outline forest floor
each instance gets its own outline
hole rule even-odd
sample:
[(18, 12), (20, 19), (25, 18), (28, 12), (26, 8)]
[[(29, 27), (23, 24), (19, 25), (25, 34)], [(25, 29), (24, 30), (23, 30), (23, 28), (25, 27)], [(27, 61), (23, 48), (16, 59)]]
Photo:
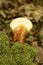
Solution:
[(27, 43), (35, 46), (39, 49), (39, 53), (36, 58), (36, 60), (38, 64), (39, 65), (43, 65), (43, 0), (30, 0), (32, 1), (28, 0), (14, 0), (16, 1), (12, 0), (0, 0), (0, 31), (2, 31), (6, 32), (8, 36), (10, 41), (14, 41), (12, 39), (12, 32), (9, 26), (10, 22), (14, 19), (20, 17), (25, 17), (29, 18), (32, 22), (33, 23), (33, 27), (29, 34), (27, 34), (26, 41)]

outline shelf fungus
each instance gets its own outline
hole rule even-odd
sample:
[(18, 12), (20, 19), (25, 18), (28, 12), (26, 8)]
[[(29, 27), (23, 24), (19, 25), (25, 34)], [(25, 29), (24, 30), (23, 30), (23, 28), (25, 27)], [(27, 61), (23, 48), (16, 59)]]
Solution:
[(23, 43), (25, 42), (25, 38), (27, 33), (32, 29), (32, 25), (33, 26), (31, 21), (27, 18), (20, 17), (20, 18), (13, 19), (11, 23), (10, 22), (10, 26), (12, 30), (14, 35), (13, 36), (14, 41), (17, 42), (17, 41)]

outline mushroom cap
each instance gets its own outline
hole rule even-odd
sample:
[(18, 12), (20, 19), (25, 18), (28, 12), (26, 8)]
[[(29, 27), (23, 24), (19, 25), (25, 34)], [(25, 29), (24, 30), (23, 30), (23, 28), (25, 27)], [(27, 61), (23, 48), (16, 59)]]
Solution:
[(21, 26), (25, 27), (27, 31), (30, 31), (32, 29), (33, 25), (31, 21), (27, 18), (23, 18), (22, 17), (14, 19), (13, 19), (11, 23), (10, 24), (11, 29), (13, 30), (17, 27)]

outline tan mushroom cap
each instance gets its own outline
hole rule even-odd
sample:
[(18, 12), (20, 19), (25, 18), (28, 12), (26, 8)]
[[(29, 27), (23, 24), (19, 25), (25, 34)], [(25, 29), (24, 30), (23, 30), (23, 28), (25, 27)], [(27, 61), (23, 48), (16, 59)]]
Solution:
[(27, 31), (30, 31), (32, 29), (33, 25), (31, 21), (27, 18), (20, 17), (20, 18), (13, 19), (11, 23), (10, 24), (11, 29), (13, 30), (18, 27), (21, 26), (25, 27)]

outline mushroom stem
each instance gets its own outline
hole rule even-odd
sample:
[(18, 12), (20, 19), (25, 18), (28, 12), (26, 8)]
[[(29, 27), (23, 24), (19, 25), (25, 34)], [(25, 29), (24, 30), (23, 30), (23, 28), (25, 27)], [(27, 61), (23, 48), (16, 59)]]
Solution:
[(24, 43), (25, 41), (26, 33), (26, 29), (23, 29), (20, 36), (19, 41), (19, 42)]
[(18, 29), (18, 28), (13, 31), (14, 37), (14, 41), (18, 41), (19, 37), (20, 37), (21, 29), (20, 28)]
[(24, 43), (26, 34), (26, 29), (24, 28), (20, 28), (16, 30), (14, 30), (14, 40), (15, 42), (18, 41), (22, 43)]
[(15, 32), (13, 38), (14, 41), (17, 41), (18, 37), (17, 38), (18, 34), (19, 33)]

